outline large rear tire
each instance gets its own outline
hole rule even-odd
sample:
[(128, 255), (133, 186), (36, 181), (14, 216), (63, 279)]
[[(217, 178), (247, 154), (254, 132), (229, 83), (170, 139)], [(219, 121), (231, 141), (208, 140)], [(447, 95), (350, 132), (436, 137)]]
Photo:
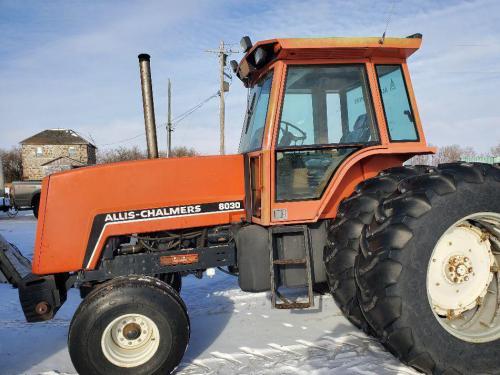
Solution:
[(405, 363), (423, 372), (437, 374), (498, 374), (500, 370), (500, 350), (499, 277), (498, 272), (500, 227), (496, 218), (500, 217), (500, 169), (489, 165), (479, 164), (453, 163), (441, 165), (429, 173), (407, 179), (401, 183), (398, 192), (384, 202), (377, 217), (365, 231), (361, 245), (362, 251), (356, 271), (356, 278), (360, 291), (359, 297), (364, 316), (389, 350)]
[(167, 284), (155, 278), (142, 276), (128, 276), (114, 279), (95, 289), (82, 302), (74, 316), (69, 329), (68, 345), (71, 358), (78, 374), (169, 374), (175, 369), (182, 359), (188, 343), (190, 332), (189, 319), (184, 304), (175, 290)]
[(423, 173), (427, 167), (417, 166), (403, 166), (388, 169), (381, 172), (378, 176), (364, 181), (356, 187), (355, 192), (340, 204), (336, 218), (329, 227), (328, 241), (324, 251), (324, 259), (330, 292), (346, 318), (353, 324), (367, 333), (373, 334), (362, 313), (358, 302), (354, 268), (356, 259), (360, 250), (360, 241), (363, 227), (371, 223), (377, 208), (381, 201), (396, 191), (399, 182), (405, 178)]

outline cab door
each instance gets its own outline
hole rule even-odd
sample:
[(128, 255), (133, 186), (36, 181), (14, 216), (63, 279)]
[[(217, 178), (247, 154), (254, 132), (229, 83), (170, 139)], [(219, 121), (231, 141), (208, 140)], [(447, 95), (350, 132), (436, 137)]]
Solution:
[(372, 101), (366, 63), (361, 61), (348, 64), (303, 65), (296, 63), (287, 65), (286, 78), (284, 85), (281, 110), (278, 118), (272, 155), (273, 177), (273, 188), (271, 192), (271, 223), (315, 221), (317, 216), (323, 195), (340, 166), (363, 149), (379, 144), (379, 134)]

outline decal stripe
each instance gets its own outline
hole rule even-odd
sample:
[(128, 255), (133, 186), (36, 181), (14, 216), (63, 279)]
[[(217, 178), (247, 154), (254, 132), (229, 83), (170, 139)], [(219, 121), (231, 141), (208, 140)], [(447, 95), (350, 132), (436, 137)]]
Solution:
[(140, 222), (173, 218), (195, 216), (218, 213), (240, 211), (244, 210), (243, 201), (227, 201), (225, 202), (217, 202), (201, 204), (185, 205), (173, 206), (126, 211), (122, 211), (100, 214), (95, 216), (92, 226), (82, 267), (87, 270), (93, 262), (97, 251), (97, 247), (107, 226), (131, 222)]

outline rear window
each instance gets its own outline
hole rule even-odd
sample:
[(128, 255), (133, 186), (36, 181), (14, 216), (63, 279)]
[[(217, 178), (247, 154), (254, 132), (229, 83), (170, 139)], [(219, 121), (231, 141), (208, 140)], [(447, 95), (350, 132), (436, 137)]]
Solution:
[(416, 128), (414, 115), (410, 103), (407, 89), (402, 70), (400, 65), (377, 65), (376, 69), (383, 106), (390, 139), (392, 141), (418, 141), (418, 135)]

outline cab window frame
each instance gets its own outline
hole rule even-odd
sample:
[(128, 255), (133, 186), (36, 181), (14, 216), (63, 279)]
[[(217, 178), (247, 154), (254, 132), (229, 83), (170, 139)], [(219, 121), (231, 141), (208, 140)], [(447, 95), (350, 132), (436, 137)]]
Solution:
[[(415, 116), (415, 111), (412, 103), (410, 94), (408, 88), (407, 78), (406, 76), (405, 69), (403, 69), (403, 64), (399, 63), (378, 63), (373, 65), (375, 75), (377, 80), (378, 90), (383, 111), (384, 120), (388, 138), (390, 143), (412, 143), (421, 141), (419, 130), (417, 124), (417, 120)], [(414, 118), (413, 125), (415, 131), (416, 137), (415, 139), (408, 139), (396, 140), (392, 138), (387, 117), (385, 104), (383, 95), (382, 91), (382, 87), (377, 69), (380, 66), (389, 66), (398, 67), (402, 77), (406, 95), (413, 120)]]
[[(350, 63), (346, 62), (338, 63), (318, 63), (306, 64), (300, 63), (298, 64), (287, 62), (285, 66), (283, 85), (279, 111), (278, 121), (276, 125), (277, 130), (274, 138), (275, 150), (284, 151), (282, 150), (306, 149), (304, 148), (313, 149), (326, 147), (335, 148), (347, 148), (354, 145), (359, 145), (363, 147), (381, 144), (381, 136), (375, 106), (374, 97), (368, 74), (369, 67), (367, 62), (360, 62)], [(290, 67), (311, 67), (314, 66), (319, 67), (342, 66), (362, 66), (364, 71), (364, 77), (366, 84), (366, 91), (369, 97), (369, 103), (373, 129), (377, 139), (372, 141), (362, 143), (358, 142), (346, 143), (322, 143), (306, 145), (301, 145), (279, 146), (279, 135), (286, 93), (286, 86)], [(353, 89), (354, 87), (349, 88)]]
[[(374, 69), (374, 64), (368, 61), (363, 62), (321, 63), (314, 63), (308, 64), (289, 62), (285, 63), (281, 90), (279, 114), (276, 121), (276, 129), (273, 136), (274, 172), (274, 203), (317, 201), (321, 200), (335, 175), (338, 169), (344, 164), (345, 160), (365, 148), (382, 144), (379, 122), (375, 105), (375, 97), (376, 92), (372, 86), (369, 77), (369, 73), (370, 69)], [(299, 145), (279, 146), (279, 136), (286, 92), (286, 85), (290, 67), (311, 67), (313, 66), (321, 67), (340, 66), (361, 66), (363, 71), (363, 77), (366, 84), (366, 90), (372, 124), (376, 140), (362, 143), (358, 142), (350, 143), (327, 143), (304, 145)], [(303, 198), (281, 199), (278, 198), (278, 165), (277, 167), (278, 154), (292, 151), (311, 151), (352, 149), (355, 149), (346, 156), (335, 168), (325, 182), (321, 193), (316, 197)]]
[(271, 96), (273, 88), (276, 83), (276, 74), (275, 69), (276, 68), (272, 67), (264, 73), (259, 76), (254, 82), (253, 86), (248, 90), (250, 90), (256, 85), (263, 82), (270, 77), (271, 79), (271, 85), (269, 91), (269, 97), (267, 102), (266, 111), (264, 122), (262, 129), (263, 129), (262, 135), (260, 141), (260, 146), (246, 150), (241, 150), (241, 142), (245, 133), (249, 130), (250, 123), (250, 119), (248, 116), (248, 105), (256, 106), (260, 96), (255, 98), (255, 102), (250, 103), (248, 100), (253, 100), (250, 98), (247, 99), (247, 107), (246, 109), (247, 113), (243, 122), (243, 125), (240, 137), (240, 143), (238, 147), (238, 153), (245, 154), (261, 151), (263, 150), (264, 137), (268, 123), (269, 109), (271, 102)]

